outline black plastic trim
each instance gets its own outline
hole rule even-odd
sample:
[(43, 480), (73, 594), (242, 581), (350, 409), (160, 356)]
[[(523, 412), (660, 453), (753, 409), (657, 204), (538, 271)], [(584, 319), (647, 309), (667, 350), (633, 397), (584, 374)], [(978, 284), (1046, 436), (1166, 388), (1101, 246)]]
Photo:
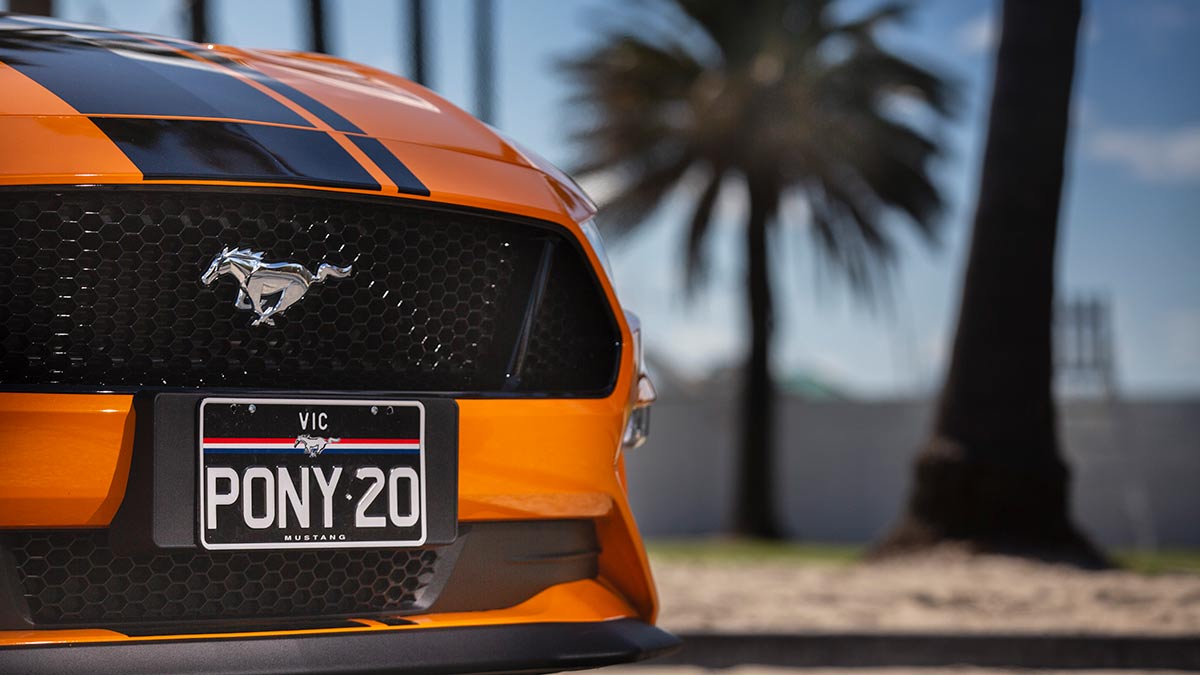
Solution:
[(543, 249), (528, 297), (527, 305), (520, 326), (519, 334), (506, 370), (506, 376), (502, 390), (509, 391), (516, 390), (519, 385), (525, 359), (534, 329), (534, 325), (545, 292), (556, 244), (552, 239), (543, 243)]
[(112, 385), (98, 386), (67, 384), (40, 384), (36, 385), (0, 385), (0, 393), (128, 394), (157, 393), (198, 394), (206, 397), (261, 396), (294, 397), (303, 394), (312, 397), (343, 396), (361, 398), (401, 398), (425, 400), (430, 399), (588, 399), (605, 398), (609, 395), (574, 394), (555, 392), (523, 392), (392, 390), (302, 390), (293, 388), (277, 389), (258, 387), (161, 387), (134, 385)]
[(361, 164), (331, 136), (323, 131), (249, 123), (151, 118), (150, 119), (94, 117), (89, 119), (136, 165), (146, 180), (219, 180), (261, 182), (282, 182), (380, 191), (380, 186)]
[(151, 641), (0, 648), (0, 671), (30, 673), (86, 672), (95, 675), (110, 673), (137, 675), (145, 673), (282, 673), (532, 673), (597, 667), (646, 659), (673, 651), (682, 644), (675, 636), (633, 618), (601, 622), (549, 623), (480, 627), (405, 629), (331, 634), (207, 640)]
[(198, 621), (188, 623), (182, 627), (180, 622), (170, 622), (135, 624), (127, 624), (119, 627), (119, 632), (131, 637), (178, 636), (181, 629), (196, 633), (212, 634), (258, 632), (276, 630), (323, 630), (341, 628), (358, 628), (364, 626), (363, 622), (348, 618), (330, 617), (308, 617), (282, 620)]
[(499, 521), (460, 525), (465, 531), (466, 543), (455, 561), (448, 580), (432, 596), (436, 598), (426, 611), (430, 613), (465, 612), (515, 606), (551, 586), (578, 580), (594, 578), (598, 575), (600, 547), (593, 522), (588, 520), (549, 520), (545, 521)]

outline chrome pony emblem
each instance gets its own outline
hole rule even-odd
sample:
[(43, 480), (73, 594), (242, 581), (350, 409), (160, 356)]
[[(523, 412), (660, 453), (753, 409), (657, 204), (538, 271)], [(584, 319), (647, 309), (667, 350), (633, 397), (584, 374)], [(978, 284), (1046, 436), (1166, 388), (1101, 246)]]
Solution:
[(339, 267), (325, 263), (319, 264), (316, 274), (312, 274), (302, 265), (292, 262), (266, 263), (262, 261), (263, 254), (249, 249), (225, 249), (213, 259), (200, 281), (207, 287), (219, 276), (228, 274), (238, 282), (240, 289), (234, 304), (237, 309), (254, 311), (258, 316), (250, 325), (274, 325), (273, 315), (281, 313), (301, 299), (308, 291), (312, 284), (325, 281), (328, 277), (341, 278), (350, 277), (352, 266)]
[(297, 436), (294, 445), (295, 448), (303, 448), (304, 452), (308, 457), (315, 458), (325, 450), (329, 443), (337, 443), (341, 438), (331, 438), (319, 437), (306, 434)]

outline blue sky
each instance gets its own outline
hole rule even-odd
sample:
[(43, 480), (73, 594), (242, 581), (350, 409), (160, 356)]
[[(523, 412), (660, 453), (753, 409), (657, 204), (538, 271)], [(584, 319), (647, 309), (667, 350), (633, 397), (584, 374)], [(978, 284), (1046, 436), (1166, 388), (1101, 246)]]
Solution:
[[(1109, 297), (1114, 308), (1119, 386), (1125, 393), (1140, 394), (1200, 393), (1200, 67), (1200, 3), (1193, 0), (1090, 0), (1083, 32), (1059, 255), (1059, 288), (1066, 294), (1096, 293)], [(903, 253), (888, 303), (872, 311), (850, 297), (837, 279), (819, 275), (803, 222), (785, 223), (777, 248), (780, 325), (777, 372), (810, 372), (864, 397), (929, 393), (940, 381), (952, 335), (982, 141), (995, 41), (995, 2), (987, 0), (926, 0), (917, 2), (908, 22), (887, 32), (886, 39), (898, 51), (963, 83), (964, 100), (957, 120), (940, 129), (951, 150), (935, 171), (949, 203), (941, 246), (933, 249), (901, 236)], [(639, 235), (610, 246), (617, 283), (626, 304), (642, 315), (651, 349), (676, 368), (695, 375), (738, 360), (744, 347), (739, 227), (744, 199), (728, 189), (719, 208), (711, 284), (694, 302), (684, 302), (678, 280), (685, 189), (667, 201)], [(563, 103), (569, 84), (553, 70), (554, 61), (591, 45), (622, 20), (618, 1), (497, 0), (498, 128), (562, 166), (570, 166), (574, 153), (566, 139), (572, 113)], [(408, 73), (406, 3), (383, 0), (332, 1), (332, 52), (402, 74)], [(303, 48), (307, 34), (300, 2), (294, 0), (214, 1), (216, 40), (251, 47)], [(433, 88), (468, 110), (473, 109), (470, 0), (430, 1)], [(56, 0), (61, 17), (181, 36), (185, 33), (183, 2), (172, 0)], [(843, 9), (850, 14), (875, 4), (875, 0), (845, 0)]]

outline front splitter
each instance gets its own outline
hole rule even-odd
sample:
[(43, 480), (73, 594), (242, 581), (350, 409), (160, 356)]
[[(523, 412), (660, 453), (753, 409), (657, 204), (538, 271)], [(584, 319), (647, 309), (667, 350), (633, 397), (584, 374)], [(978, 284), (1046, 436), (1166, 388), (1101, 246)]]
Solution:
[(675, 636), (636, 619), (624, 619), (600, 622), (574, 622), (376, 631), (317, 635), (232, 638), (219, 640), (137, 641), (118, 643), (61, 644), (0, 649), (0, 672), (41, 673), (76, 672), (135, 675), (154, 673), (411, 673), (418, 674), (542, 672), (589, 668), (642, 660), (674, 651), (681, 643)]

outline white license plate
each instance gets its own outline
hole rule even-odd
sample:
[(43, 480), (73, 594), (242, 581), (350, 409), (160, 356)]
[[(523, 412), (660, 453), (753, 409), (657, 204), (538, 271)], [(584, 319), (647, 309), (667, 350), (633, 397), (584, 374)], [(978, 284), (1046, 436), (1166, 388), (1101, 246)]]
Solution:
[(425, 448), (425, 410), (419, 401), (322, 399), (208, 398), (200, 403), (198, 513), (201, 546), (208, 549), (253, 549), (387, 547), (416, 547), (426, 542)]

